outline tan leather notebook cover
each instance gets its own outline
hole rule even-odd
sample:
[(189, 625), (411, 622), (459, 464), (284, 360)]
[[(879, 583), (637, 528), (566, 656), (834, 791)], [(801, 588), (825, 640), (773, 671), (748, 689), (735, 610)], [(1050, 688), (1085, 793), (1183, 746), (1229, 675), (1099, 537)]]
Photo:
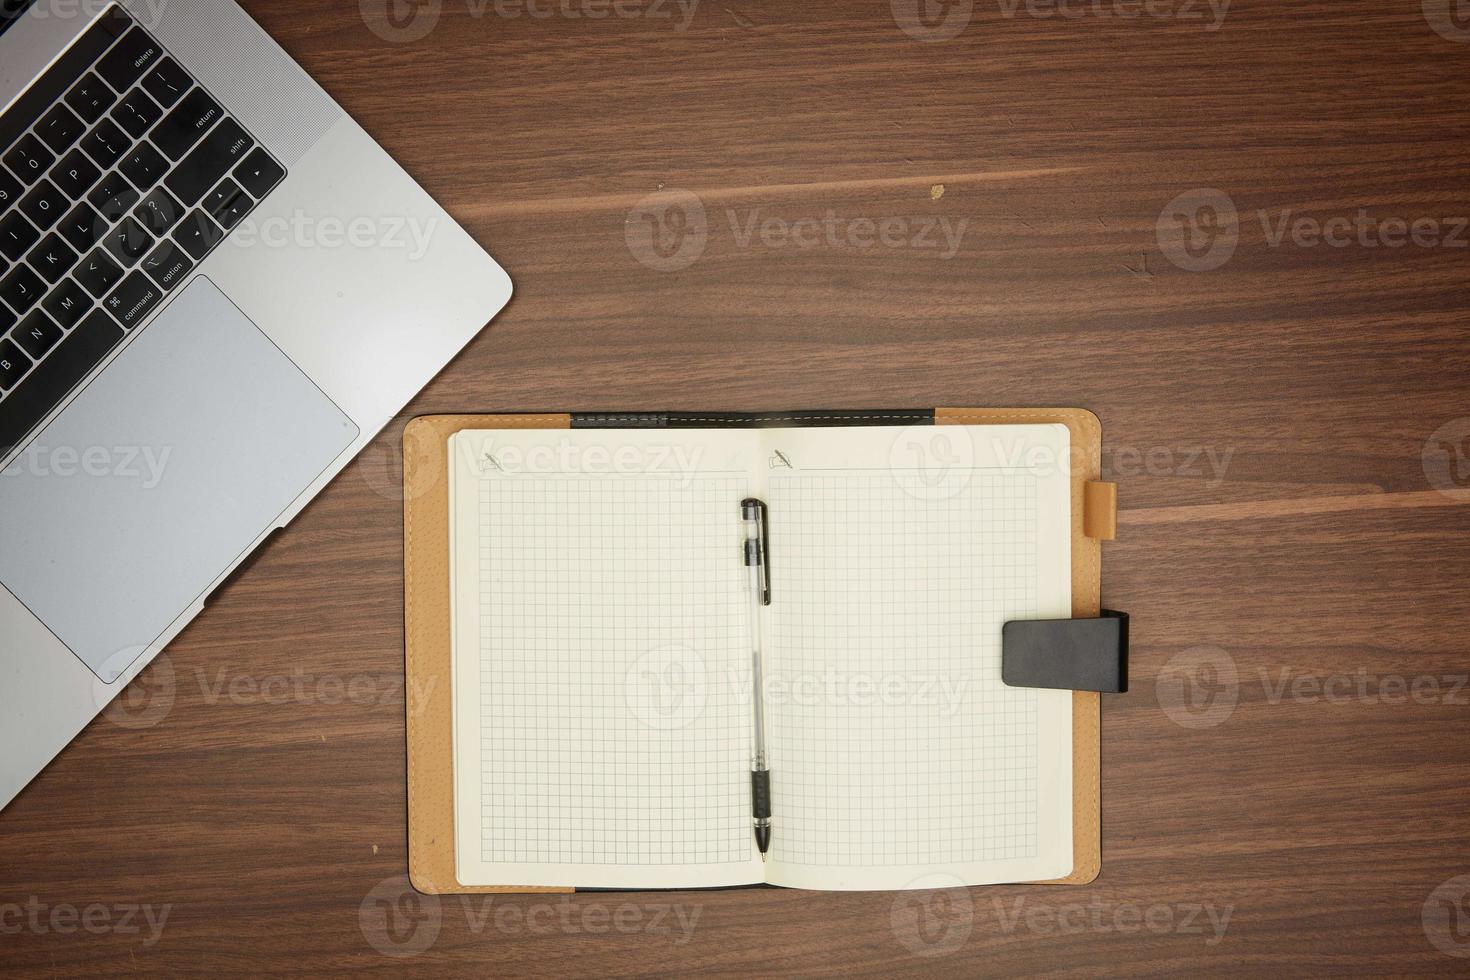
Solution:
[[(404, 433), (405, 632), (407, 681), (424, 696), (414, 699), (407, 713), (409, 837), (410, 878), (417, 889), (428, 894), (476, 893), (573, 892), (573, 888), (462, 885), (457, 881), (454, 845), (452, 720), (451, 597), (449, 552), (448, 443), (451, 434), (466, 429), (528, 428), (543, 429), (571, 428), (571, 414), (427, 416), (411, 420)], [(1082, 409), (937, 409), (935, 424), (1067, 424), (1072, 445), (1072, 588), (1074, 617), (1094, 617), (1100, 614), (1100, 541), (1114, 536), (1116, 497), (1112, 484), (1099, 483), (1102, 427), (1094, 414)], [(1074, 873), (1043, 884), (1084, 884), (1095, 879), (1101, 868), (1100, 813), (1100, 711), (1097, 693), (1073, 692), (1073, 743)]]

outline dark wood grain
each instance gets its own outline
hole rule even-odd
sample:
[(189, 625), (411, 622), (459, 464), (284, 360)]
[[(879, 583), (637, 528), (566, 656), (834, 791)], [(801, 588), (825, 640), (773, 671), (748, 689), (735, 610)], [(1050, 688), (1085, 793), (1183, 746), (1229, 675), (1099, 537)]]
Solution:
[[(1470, 962), (1441, 952), (1422, 913), (1434, 889), (1470, 869), (1470, 761), (1467, 641), (1470, 506), (1421, 455), (1440, 426), (1470, 417), (1466, 247), (1273, 246), (1268, 231), (1281, 216), (1452, 219), (1470, 215), (1470, 45), (1436, 34), (1418, 0), (1234, 1), (1218, 31), (1180, 17), (1042, 16), (983, 0), (958, 38), (923, 44), (900, 30), (887, 0), (821, 4), (705, 0), (682, 32), (674, 19), (505, 18), (483, 4), (444, 0), (436, 30), (418, 43), (385, 44), (352, 1), (247, 0), (246, 8), (507, 267), (518, 286), (513, 304), (134, 686), (170, 699), (159, 723), (133, 731), (101, 718), (0, 816), (0, 905), (170, 907), (163, 931), (63, 932), (48, 920), (0, 935), (0, 966), (22, 974), (234, 972), (630, 975), (703, 971), (810, 974), (1454, 973)], [(373, 889), (406, 871), (398, 434), (412, 414), (504, 410), (856, 408), (935, 405), (1083, 405), (1103, 418), (1110, 471), (1123, 485), (1119, 541), (1105, 549), (1105, 603), (1134, 613), (1133, 691), (1104, 705), (1104, 874), (1077, 889), (990, 888), (929, 898), (926, 953), (895, 895), (741, 891), (571, 898), (567, 907), (532, 896), (402, 909), (400, 925), (441, 924), (421, 955), (395, 960), (374, 948)], [(969, 221), (952, 259), (928, 249), (741, 242), (728, 217), (823, 218)], [(1225, 192), (1240, 211), (1239, 248), (1221, 268), (1193, 273), (1171, 262), (1156, 225), (1175, 195), (1205, 187)], [(702, 258), (680, 272), (640, 264), (624, 241), (636, 203), (663, 188), (697, 194), (711, 229)], [(1213, 728), (1177, 724), (1178, 666), (1222, 654), (1237, 671), (1235, 710)], [(1399, 699), (1395, 679), (1434, 678), (1437, 695)], [(672, 915), (647, 928), (661, 905), (698, 919), (686, 937)], [(1310, 692), (1335, 676), (1349, 679), (1330, 701)], [(1230, 914), (1221, 939), (1207, 916)]]

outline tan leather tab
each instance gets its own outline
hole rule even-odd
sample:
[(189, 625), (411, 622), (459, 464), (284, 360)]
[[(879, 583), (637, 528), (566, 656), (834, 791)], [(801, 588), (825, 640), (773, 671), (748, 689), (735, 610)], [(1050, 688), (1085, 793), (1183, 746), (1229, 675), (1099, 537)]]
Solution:
[(1088, 538), (1110, 541), (1116, 539), (1117, 511), (1117, 484), (1109, 482), (1091, 481), (1084, 485), (1084, 532)]
[(565, 429), (571, 426), (571, 415), (429, 416), (413, 419), (404, 431), (404, 487), (406, 690), (416, 693), (407, 699), (407, 748), (410, 878), (415, 888), (427, 894), (482, 892), (569, 892), (574, 889), (517, 886), (465, 887), (457, 881), (454, 845), (454, 804), (448, 486), (450, 436), (459, 430), (509, 428)]

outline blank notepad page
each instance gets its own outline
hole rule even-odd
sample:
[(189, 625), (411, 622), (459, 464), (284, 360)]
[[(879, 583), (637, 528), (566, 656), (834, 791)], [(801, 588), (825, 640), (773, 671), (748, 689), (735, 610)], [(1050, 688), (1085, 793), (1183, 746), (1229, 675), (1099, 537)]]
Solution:
[[(965, 434), (930, 428), (919, 434), (926, 457), (891, 445), (899, 429), (875, 445), (870, 429), (858, 436), (841, 431), (784, 433), (773, 442), (792, 466), (772, 470), (768, 478), (774, 601), (769, 611), (771, 752), (776, 818), (773, 853), (781, 874), (773, 882), (829, 887), (905, 887), (918, 875), (948, 872), (972, 881), (1038, 878), (1070, 872), (1070, 804), (1059, 783), (1070, 785), (1070, 695), (1009, 688), (1000, 679), (1000, 632), (1005, 621), (1070, 615), (1067, 477), (1052, 468), (1013, 466), (1005, 449), (959, 442)], [(1065, 429), (1017, 426), (1010, 437), (1065, 452)]]
[[(455, 509), (463, 531), (455, 563), (461, 574), (458, 618), (456, 661), (472, 661), (475, 669), (458, 671), (458, 758), (476, 760), (461, 773), (460, 788), (477, 803), (461, 815), (459, 851), (496, 883), (656, 887), (671, 876), (687, 885), (692, 868), (706, 867), (712, 884), (754, 881), (748, 775), (751, 722), (747, 611), (739, 550), (739, 500), (748, 493), (749, 472), (726, 469), (729, 459), (685, 457), (690, 472), (523, 472), (513, 452), (493, 459), (461, 484)], [(557, 433), (579, 445), (631, 441), (652, 459), (665, 450), (642, 433)]]

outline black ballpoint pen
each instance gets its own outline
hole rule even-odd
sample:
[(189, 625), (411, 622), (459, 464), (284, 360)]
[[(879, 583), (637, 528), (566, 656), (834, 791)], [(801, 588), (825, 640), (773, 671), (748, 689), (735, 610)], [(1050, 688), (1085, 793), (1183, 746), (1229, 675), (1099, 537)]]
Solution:
[(754, 498), (746, 498), (740, 505), (746, 532), (743, 553), (749, 575), (750, 591), (752, 665), (752, 699), (754, 710), (752, 770), (751, 774), (753, 817), (755, 839), (763, 861), (769, 848), (771, 837), (771, 808), (770, 775), (767, 763), (765, 742), (761, 628), (761, 607), (770, 603), (769, 571), (766, 561), (766, 508), (763, 502)]

